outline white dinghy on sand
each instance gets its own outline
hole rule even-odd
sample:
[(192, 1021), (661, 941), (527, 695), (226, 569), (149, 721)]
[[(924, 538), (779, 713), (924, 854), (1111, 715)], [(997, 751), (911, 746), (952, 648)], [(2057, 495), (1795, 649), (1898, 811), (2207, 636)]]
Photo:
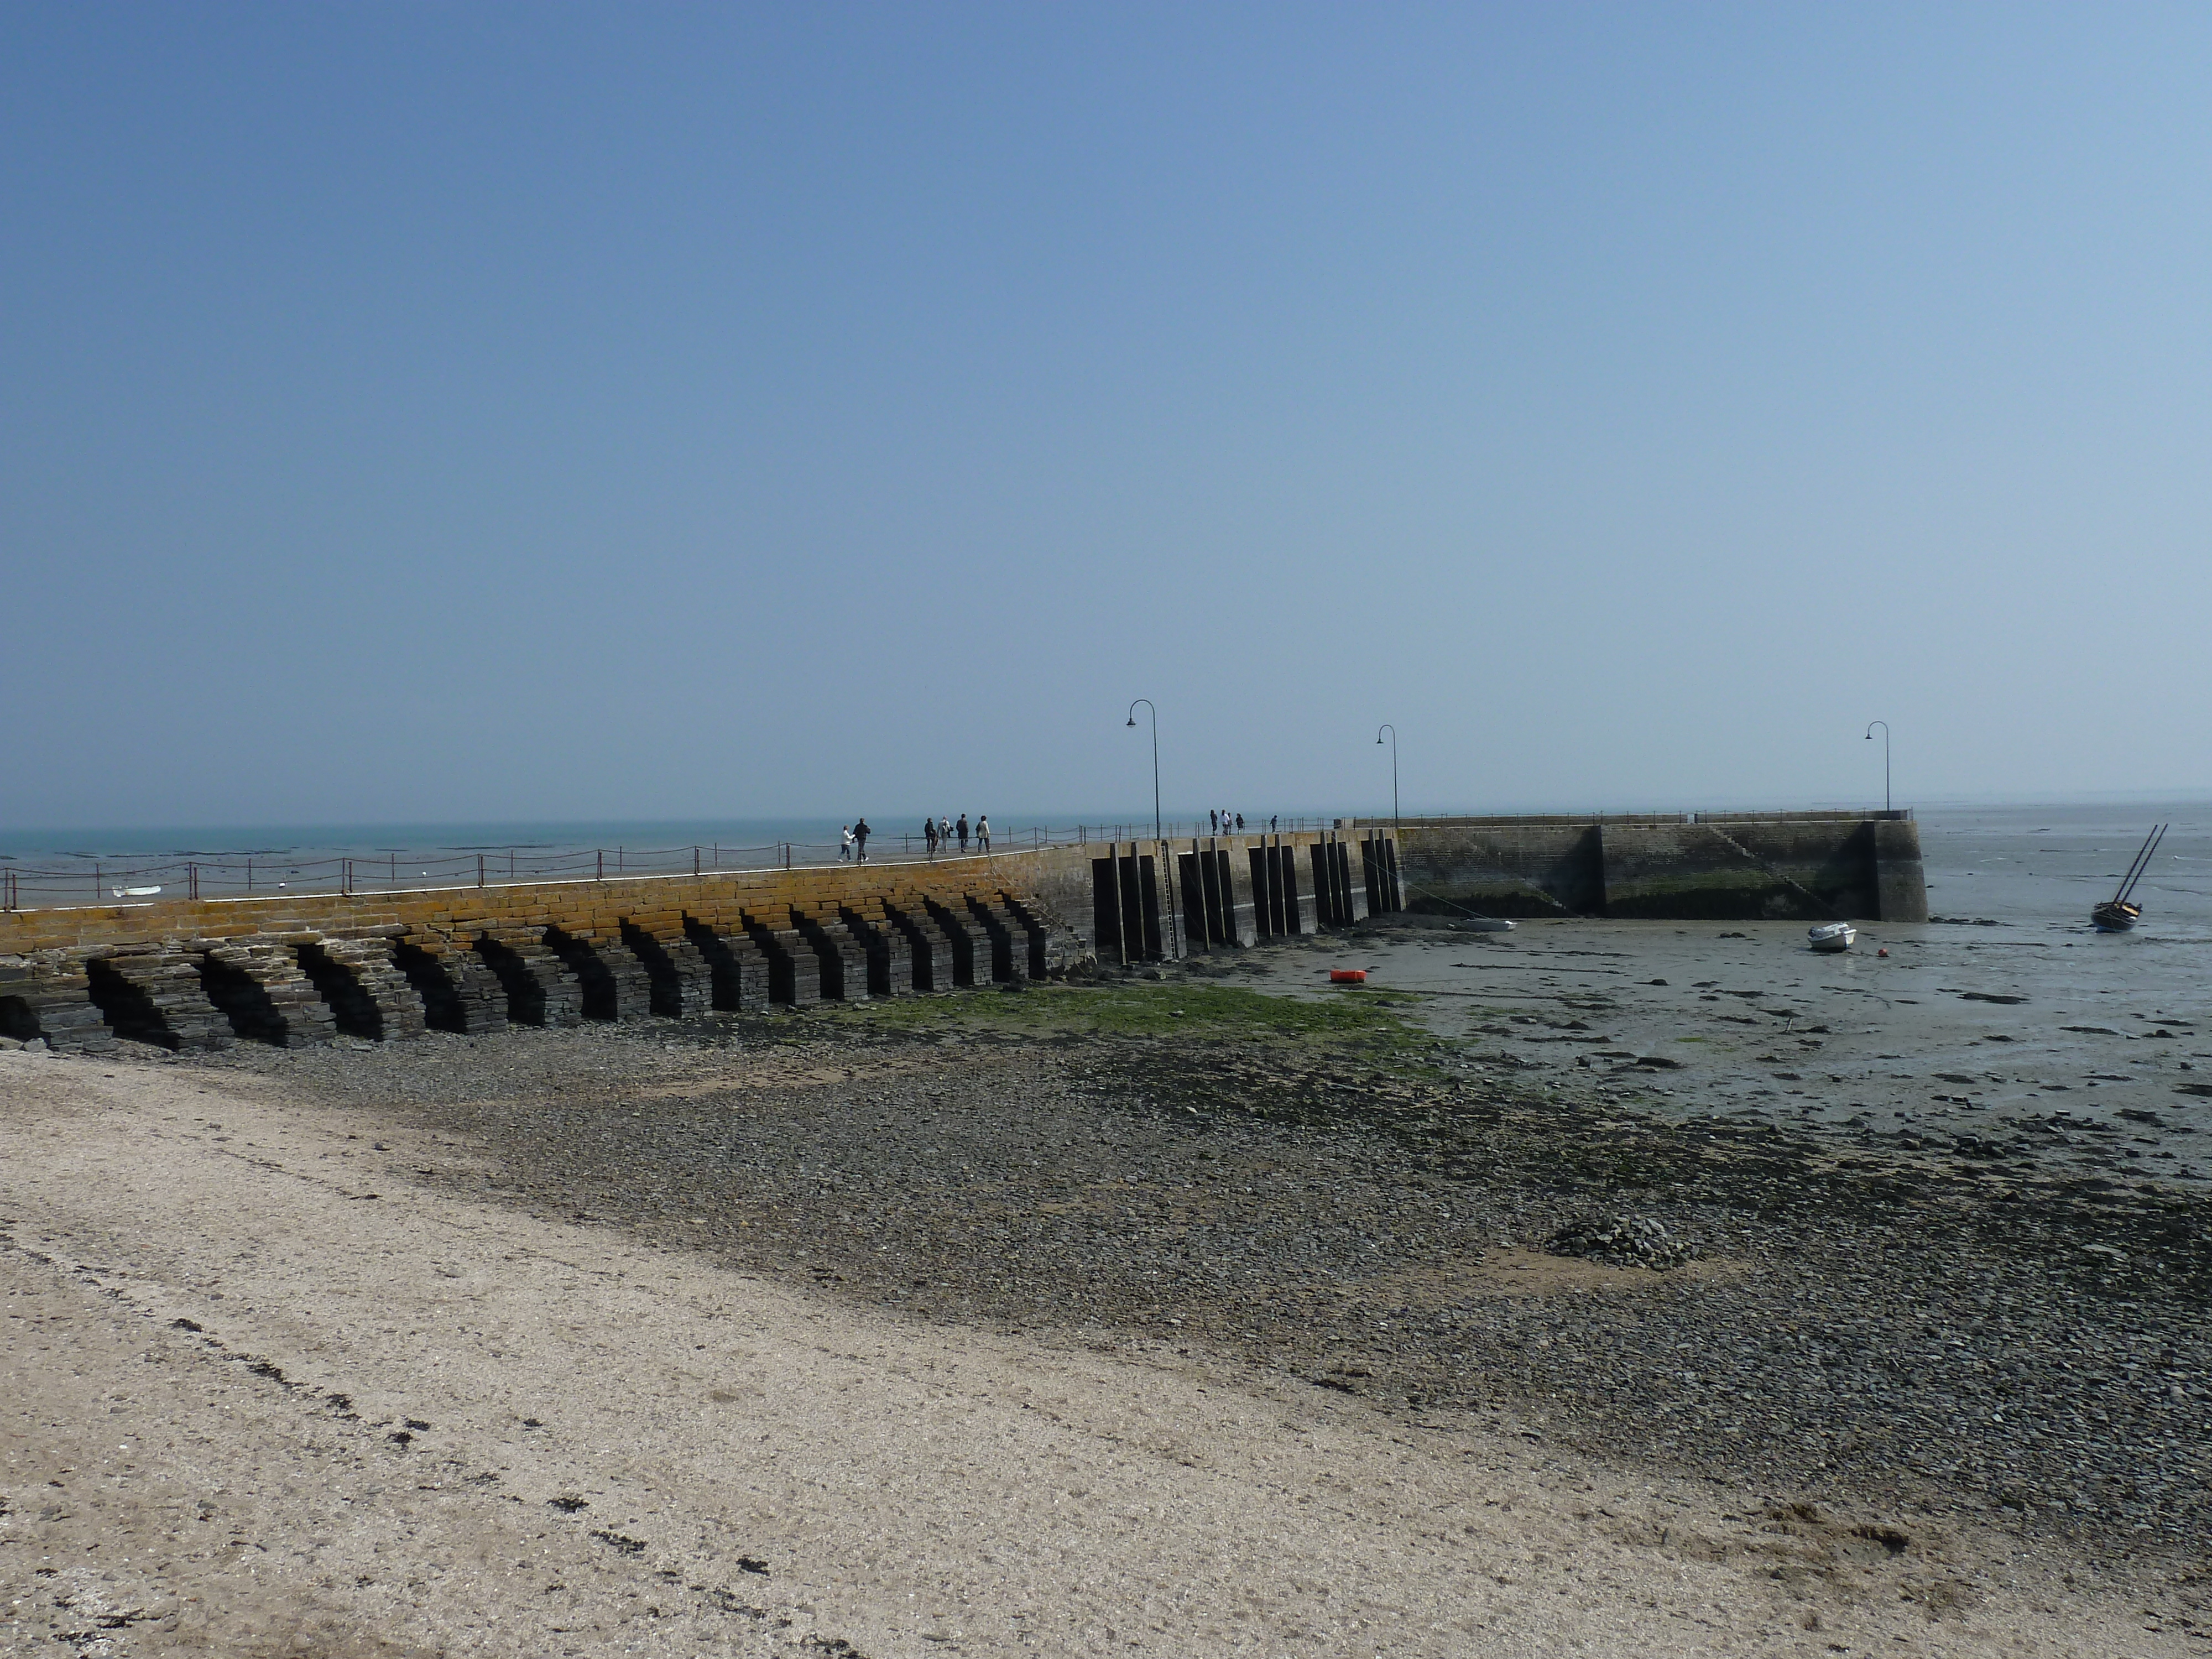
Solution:
[(1849, 951), (1855, 942), (1856, 934), (1856, 927), (1850, 921), (1838, 921), (1808, 928), (1808, 948), (1816, 952), (1836, 953)]

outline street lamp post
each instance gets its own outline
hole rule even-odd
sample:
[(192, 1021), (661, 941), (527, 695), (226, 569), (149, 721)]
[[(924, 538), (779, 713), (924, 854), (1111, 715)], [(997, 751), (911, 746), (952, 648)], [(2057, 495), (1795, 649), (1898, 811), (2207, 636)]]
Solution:
[(1873, 726), (1881, 726), (1884, 734), (1885, 786), (1885, 813), (1891, 811), (1890, 727), (1886, 720), (1876, 720), (1869, 723), (1865, 735), (1866, 740), (1871, 740)]
[(1167, 854), (1161, 810), (1158, 763), (1157, 707), (1147, 698), (1138, 698), (1130, 704), (1127, 726), (1134, 727), (1133, 710), (1139, 702), (1146, 705), (1150, 712), (1155, 791), (1155, 839), (1163, 864), (1162, 875), (1166, 894), (1168, 917), (1165, 955), (1176, 959), (1183, 954), (1182, 934), (1176, 906), (1176, 884), (1166, 869)]
[(1383, 741), (1382, 732), (1388, 731), (1390, 734), (1389, 744), (1391, 750), (1393, 781), (1394, 836), (1400, 833), (1399, 793), (1397, 745), (1397, 734), (1394, 725), (1386, 722), (1378, 728), (1376, 743), (1379, 746)]
[(1152, 744), (1152, 757), (1155, 788), (1156, 824), (1156, 841), (1164, 840), (1161, 815), (1158, 766), (1157, 722), (1157, 709), (1149, 698), (1139, 698), (1131, 702), (1127, 726), (1134, 728), (1133, 709), (1139, 702), (1146, 705), (1150, 712)]

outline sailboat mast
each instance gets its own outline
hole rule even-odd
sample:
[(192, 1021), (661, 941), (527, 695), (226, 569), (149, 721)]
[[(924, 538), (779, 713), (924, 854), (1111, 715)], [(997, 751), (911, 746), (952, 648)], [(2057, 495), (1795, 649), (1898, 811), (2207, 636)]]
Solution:
[(2142, 846), (2131, 861), (2117, 888), (2112, 903), (2124, 903), (2126, 893), (2148, 860), (2152, 843), (2158, 835), (2158, 825), (2154, 827)]
[(2122, 896), (2122, 902), (2125, 902), (2130, 897), (2136, 886), (2147, 871), (2148, 866), (2168, 826), (2161, 824), (2155, 827), (2151, 837), (2147, 843), (2142, 857), (2125, 885)]

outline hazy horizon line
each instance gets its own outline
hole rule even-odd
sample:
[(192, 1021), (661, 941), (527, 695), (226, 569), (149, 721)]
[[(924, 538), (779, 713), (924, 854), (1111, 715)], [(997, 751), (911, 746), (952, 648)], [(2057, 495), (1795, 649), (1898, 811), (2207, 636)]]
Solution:
[[(713, 829), (840, 823), (853, 821), (842, 814), (803, 811), (778, 814), (545, 817), (535, 816), (418, 818), (35, 824), (0, 827), (0, 839), (66, 836), (73, 838), (165, 834), (204, 836), (215, 831), (285, 832), (465, 831), (487, 829)], [(1621, 815), (1708, 810), (1877, 811), (1866, 799), (1802, 799), (1794, 802), (1726, 795), (1633, 804), (1518, 800), (1442, 807), (1425, 802), (1401, 811), (1405, 818), (1496, 816)], [(2212, 789), (2155, 788), (2043, 793), (1973, 792), (1901, 799), (1899, 804), (1917, 811), (1998, 807), (2056, 807), (2139, 803), (2212, 804)], [(1148, 813), (1099, 810), (998, 813), (1000, 830), (1139, 823)], [(1278, 817), (1385, 818), (1391, 814), (1370, 804), (1357, 809), (1307, 807), (1279, 813)], [(878, 830), (902, 834), (898, 826), (925, 813), (880, 814)], [(1164, 817), (1176, 823), (1195, 822), (1209, 808), (1168, 808)], [(1264, 821), (1267, 815), (1247, 814), (1248, 824)]]

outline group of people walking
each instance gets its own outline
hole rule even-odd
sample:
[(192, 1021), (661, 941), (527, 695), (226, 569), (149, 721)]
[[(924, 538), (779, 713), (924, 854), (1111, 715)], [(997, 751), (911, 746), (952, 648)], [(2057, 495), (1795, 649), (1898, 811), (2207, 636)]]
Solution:
[[(976, 853), (991, 853), (991, 831), (988, 815), (977, 814), (972, 824), (964, 812), (956, 819), (924, 817), (922, 830), (928, 857), (934, 858), (942, 853), (967, 855), (972, 838)], [(842, 829), (841, 858), (848, 861), (866, 862), (866, 844), (872, 830), (863, 818)], [(1209, 809), (1209, 819), (1213, 835), (1245, 833), (1246, 823), (1243, 815), (1224, 809)], [(1279, 820), (1271, 817), (1267, 824), (1270, 833), (1276, 830)]]
[[(978, 814), (972, 824), (964, 812), (956, 820), (942, 817), (924, 819), (923, 834), (928, 854), (933, 859), (941, 851), (951, 851), (956, 845), (961, 856), (969, 853), (971, 838), (978, 853), (988, 854), (991, 851), (991, 830), (987, 815)], [(841, 830), (841, 860), (863, 862), (867, 860), (866, 843), (873, 831), (863, 817)]]
[[(941, 852), (967, 855), (972, 838), (976, 852), (988, 854), (991, 850), (991, 831), (988, 816), (978, 813), (972, 824), (964, 812), (957, 819), (924, 817), (923, 834), (927, 854), (933, 860)], [(872, 831), (864, 817), (842, 829), (841, 858), (848, 861), (866, 862), (866, 843)], [(1243, 815), (1224, 809), (1209, 809), (1209, 817), (1213, 835), (1240, 834), (1247, 830)], [(1279, 820), (1270, 817), (1267, 830), (1273, 833)]]
[(991, 832), (987, 815), (978, 814), (971, 829), (968, 817), (963, 812), (955, 823), (941, 817), (934, 820), (924, 817), (924, 836), (928, 854), (933, 858), (942, 850), (948, 850), (957, 842), (959, 854), (966, 855), (972, 833), (978, 853), (988, 854), (991, 849)]

